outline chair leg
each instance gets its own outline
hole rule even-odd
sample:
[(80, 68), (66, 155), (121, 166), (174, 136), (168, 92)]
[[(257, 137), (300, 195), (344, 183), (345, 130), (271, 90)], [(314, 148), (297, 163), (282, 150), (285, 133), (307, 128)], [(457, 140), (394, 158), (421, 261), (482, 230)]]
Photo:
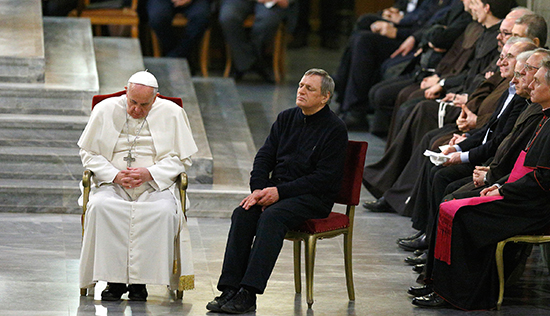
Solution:
[(306, 293), (308, 308), (311, 308), (313, 303), (313, 287), (314, 267), (316, 247), (316, 238), (311, 234), (305, 242), (305, 256), (306, 278)]
[(283, 66), (285, 55), (285, 34), (284, 36), (285, 31), (285, 27), (283, 23), (281, 23), (278, 28), (274, 39), (273, 52), (273, 70), (276, 84), (280, 84), (283, 78), (283, 74), (281, 70), (285, 66)]
[(497, 310), (500, 310), (503, 301), (504, 287), (504, 282), (505, 284), (504, 277), (503, 254), (503, 250), (506, 243), (506, 240), (505, 240), (498, 243), (497, 246), (495, 254), (499, 281), (499, 294), (497, 304)]
[(183, 291), (177, 290), (176, 291), (176, 299), (178, 300), (182, 300), (183, 296)]
[(138, 25), (133, 25), (131, 28), (131, 37), (134, 38), (139, 38), (139, 32)]
[(301, 244), (301, 240), (295, 240), (293, 241), (294, 247), (294, 274), (295, 292), (297, 293), (301, 293)]
[(200, 62), (201, 72), (204, 78), (208, 77), (209, 55), (209, 47), (211, 35), (211, 27), (210, 27), (205, 31), (201, 44)]
[(87, 296), (87, 288), (81, 288), (80, 291), (80, 295), (83, 296)]
[(226, 63), (224, 73), (224, 75), (222, 75), (226, 78), (229, 77), (230, 73), (231, 67), (232, 62), (230, 49), (228, 44), (225, 45), (226, 51)]
[(159, 42), (155, 32), (152, 29), (151, 31), (151, 43), (153, 50), (153, 56), (156, 58), (161, 57), (161, 50)]
[(280, 64), (279, 66), (281, 55), (281, 46), (282, 30), (281, 28), (282, 24), (280, 24), (278, 28), (274, 39), (273, 50), (273, 68), (274, 78), (276, 83), (279, 84), (281, 80), (280, 75), (279, 68), (280, 70)]
[(349, 300), (353, 301), (355, 300), (354, 283), (353, 279), (352, 256), (352, 236), (349, 234), (344, 234), (344, 254), (346, 281)]

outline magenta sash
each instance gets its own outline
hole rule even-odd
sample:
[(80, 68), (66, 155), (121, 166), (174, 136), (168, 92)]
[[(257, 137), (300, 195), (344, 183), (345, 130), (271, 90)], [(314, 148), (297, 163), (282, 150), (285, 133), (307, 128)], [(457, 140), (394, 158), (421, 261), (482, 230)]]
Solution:
[[(440, 208), (439, 215), (436, 242), (434, 252), (434, 257), (439, 260), (445, 262), (449, 265), (451, 264), (451, 245), (452, 227), (455, 214), (463, 206), (477, 205), (503, 199), (503, 196), (479, 196), (481, 197), (476, 197), (447, 201), (440, 204)], [(522, 150), (506, 183), (513, 182), (522, 177), (533, 169), (523, 165), (524, 163), (526, 152)]]

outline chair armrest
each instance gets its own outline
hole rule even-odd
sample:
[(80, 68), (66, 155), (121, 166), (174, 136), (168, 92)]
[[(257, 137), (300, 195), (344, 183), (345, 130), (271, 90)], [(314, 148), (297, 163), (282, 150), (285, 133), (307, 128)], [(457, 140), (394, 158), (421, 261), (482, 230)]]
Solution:
[(83, 211), (81, 216), (82, 234), (84, 233), (84, 221), (87, 209), (87, 204), (89, 200), (89, 196), (91, 187), (91, 179), (93, 175), (93, 172), (88, 169), (83, 172), (82, 180), (83, 190), (83, 203), (82, 207)]
[(181, 202), (182, 207), (182, 211), (186, 217), (186, 191), (188, 187), (188, 178), (187, 173), (184, 172), (180, 173), (176, 181), (178, 189), (179, 189)]

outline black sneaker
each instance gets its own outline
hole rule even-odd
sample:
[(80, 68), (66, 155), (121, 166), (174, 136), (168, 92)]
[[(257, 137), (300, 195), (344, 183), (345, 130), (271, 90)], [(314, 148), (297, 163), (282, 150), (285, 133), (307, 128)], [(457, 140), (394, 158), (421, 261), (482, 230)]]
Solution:
[(106, 288), (102, 291), (101, 296), (102, 300), (107, 301), (116, 301), (120, 300), (122, 295), (127, 292), (127, 288), (126, 284), (118, 283), (108, 283)]
[(144, 284), (130, 284), (128, 287), (129, 294), (128, 296), (130, 300), (135, 301), (146, 301), (147, 297), (148, 297), (148, 293), (146, 289), (146, 285)]
[(224, 312), (234, 314), (241, 314), (251, 312), (256, 310), (256, 294), (251, 292), (244, 288), (241, 288), (237, 294), (234, 297), (221, 307), (221, 310)]
[(234, 288), (228, 288), (223, 291), (221, 295), (216, 297), (212, 301), (207, 304), (206, 309), (213, 312), (223, 312), (221, 308), (224, 305), (236, 295), (238, 290)]

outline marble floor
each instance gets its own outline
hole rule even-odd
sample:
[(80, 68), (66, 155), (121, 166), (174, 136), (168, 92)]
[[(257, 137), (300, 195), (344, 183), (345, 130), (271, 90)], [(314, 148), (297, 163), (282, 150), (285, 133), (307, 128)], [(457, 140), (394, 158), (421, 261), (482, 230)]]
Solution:
[[(0, 213), (0, 315), (81, 315), (214, 315), (205, 309), (206, 303), (218, 294), (215, 286), (219, 275), (229, 223), (228, 218), (189, 218), (196, 278), (196, 289), (185, 293), (182, 301), (177, 302), (163, 286), (148, 286), (150, 297), (146, 303), (124, 300), (120, 302), (101, 302), (99, 294), (105, 284), (98, 284), (94, 296), (80, 297), (78, 286), (78, 266), (81, 230), (79, 215)], [(366, 212), (359, 206), (356, 217), (354, 238), (354, 273), (356, 300), (352, 303), (347, 298), (343, 264), (342, 237), (318, 242), (315, 271), (314, 302), (313, 309), (308, 309), (304, 294), (294, 294), (292, 266), (292, 243), (286, 242), (265, 293), (258, 298), (258, 310), (251, 315), (299, 316), (368, 315), (464, 315), (462, 311), (450, 308), (424, 309), (412, 306), (405, 289), (414, 284), (417, 276), (402, 260), (410, 254), (399, 249), (395, 243), (395, 239), (412, 233), (409, 219), (395, 214)], [(257, 147), (261, 145), (276, 114), (283, 109), (293, 105), (296, 86), (303, 72), (312, 67), (321, 67), (331, 72), (335, 71), (340, 52), (306, 48), (289, 52), (286, 84), (275, 86), (262, 84), (249, 77), (237, 85)], [(524, 274), (518, 283), (507, 291), (503, 309), (498, 312), (471, 312), (467, 315), (550, 315), (550, 284), (547, 269), (536, 246)], [(350, 139), (369, 141), (368, 162), (376, 161), (383, 152), (384, 141), (364, 132), (350, 132)], [(372, 199), (371, 195), (363, 189), (362, 200)]]

